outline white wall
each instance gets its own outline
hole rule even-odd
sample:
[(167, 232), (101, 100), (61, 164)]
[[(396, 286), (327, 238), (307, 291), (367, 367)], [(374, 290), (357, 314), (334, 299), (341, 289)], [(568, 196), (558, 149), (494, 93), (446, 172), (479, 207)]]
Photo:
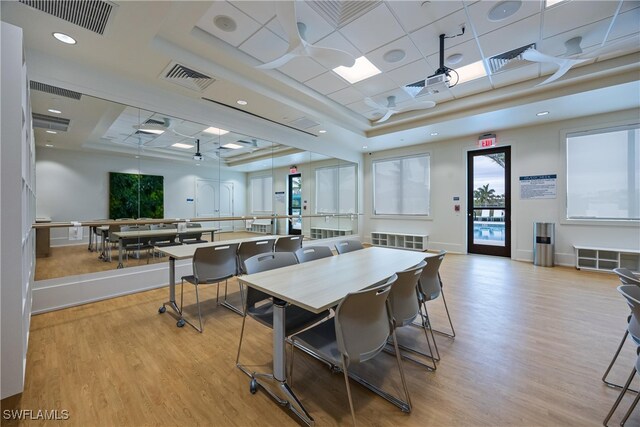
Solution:
[[(467, 238), (466, 227), (466, 188), (467, 152), (476, 149), (476, 134), (468, 137), (373, 153), (364, 157), (364, 239), (369, 242), (371, 231), (403, 232), (429, 235), (429, 248), (466, 253)], [(574, 245), (589, 245), (640, 250), (640, 226), (638, 222), (628, 223), (603, 223), (567, 221), (565, 212), (566, 200), (566, 166), (564, 134), (569, 131), (595, 129), (625, 123), (638, 123), (639, 110), (632, 110), (556, 122), (545, 122), (540, 125), (498, 132), (498, 145), (511, 147), (512, 258), (520, 260), (532, 260), (532, 224), (537, 221), (552, 222), (556, 223), (556, 263), (574, 265)], [(372, 183), (372, 160), (409, 155), (428, 152), (431, 156), (431, 214), (428, 218), (410, 219), (403, 217), (376, 218), (373, 214)], [(521, 200), (519, 193), (519, 176), (558, 174), (558, 198), (546, 200)], [(454, 196), (460, 196), (461, 212), (454, 212)], [(486, 132), (492, 131), (489, 124)]]
[[(44, 148), (37, 148), (36, 155), (37, 206), (36, 213), (38, 217), (49, 217), (54, 221), (81, 221), (108, 218), (109, 172), (139, 173), (164, 176), (164, 218), (191, 218), (196, 216), (196, 203), (187, 203), (187, 198), (195, 199), (195, 179), (210, 179), (234, 183), (234, 214), (242, 216), (245, 212), (246, 173), (236, 172), (203, 166), (197, 167), (177, 162), (154, 160), (88, 152), (82, 152)], [(52, 228), (51, 233), (51, 246), (69, 244), (67, 228)], [(87, 229), (83, 235), (87, 240)]]

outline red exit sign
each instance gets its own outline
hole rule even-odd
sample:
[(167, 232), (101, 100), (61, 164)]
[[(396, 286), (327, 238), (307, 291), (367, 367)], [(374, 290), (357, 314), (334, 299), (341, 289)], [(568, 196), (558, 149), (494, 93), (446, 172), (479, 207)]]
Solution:
[(492, 147), (497, 145), (497, 141), (496, 136), (495, 134), (486, 134), (480, 136), (477, 142), (477, 147), (482, 148)]

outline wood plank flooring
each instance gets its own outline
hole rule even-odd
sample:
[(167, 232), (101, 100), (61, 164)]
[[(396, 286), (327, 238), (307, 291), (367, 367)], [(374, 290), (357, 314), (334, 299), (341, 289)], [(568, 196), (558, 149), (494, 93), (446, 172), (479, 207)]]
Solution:
[[(351, 384), (359, 425), (391, 426), (599, 426), (619, 392), (604, 385), (600, 379), (625, 329), (628, 308), (615, 289), (618, 283), (616, 276), (561, 267), (545, 268), (497, 257), (447, 255), (441, 268), (445, 292), (458, 336), (454, 340), (436, 336), (442, 359), (436, 372), (429, 372), (410, 362), (404, 362), (413, 404), (412, 414), (407, 414), (354, 383)], [(203, 335), (188, 327), (177, 329), (173, 316), (156, 312), (160, 304), (168, 298), (165, 288), (35, 316), (32, 321), (24, 394), (2, 401), (2, 409), (67, 409), (71, 415), (65, 426), (143, 426), (147, 425), (184, 426), (291, 426), (300, 424), (287, 410), (275, 404), (263, 390), (251, 396), (248, 378), (234, 365), (242, 318), (236, 314), (215, 304), (215, 285), (203, 291), (205, 327)], [(342, 374), (332, 374), (325, 366), (298, 351), (295, 358), (294, 389), (319, 426), (350, 425), (351, 421)], [(271, 369), (271, 331), (248, 318), (241, 360), (258, 370)], [(382, 353), (363, 372), (396, 394), (401, 388), (393, 356)], [(633, 366), (635, 351), (628, 342), (611, 376), (622, 383)], [(436, 328), (447, 327), (441, 299), (430, 303), (430, 313)], [(617, 425), (632, 400), (632, 394), (625, 399), (609, 425)], [(185, 289), (185, 301), (190, 304), (188, 314), (195, 315), (195, 294), (191, 287)], [(420, 330), (411, 328), (402, 338), (420, 343)], [(42, 425), (42, 421), (2, 421), (2, 425)], [(640, 426), (640, 407), (626, 425)]]

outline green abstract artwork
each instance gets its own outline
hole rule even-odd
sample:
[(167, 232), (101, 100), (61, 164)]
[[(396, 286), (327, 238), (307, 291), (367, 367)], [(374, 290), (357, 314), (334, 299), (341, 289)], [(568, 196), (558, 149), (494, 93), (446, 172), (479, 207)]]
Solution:
[(155, 219), (164, 217), (164, 176), (132, 174), (124, 173), (110, 172), (109, 189), (109, 218), (113, 219), (122, 218), (153, 218)]

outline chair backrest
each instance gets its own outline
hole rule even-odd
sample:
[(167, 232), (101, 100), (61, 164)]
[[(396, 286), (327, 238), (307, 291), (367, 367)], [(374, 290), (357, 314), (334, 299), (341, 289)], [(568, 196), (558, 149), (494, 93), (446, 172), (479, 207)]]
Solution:
[[(255, 255), (245, 260), (245, 268), (247, 274), (252, 274), (292, 265), (299, 263), (292, 252), (270, 252)], [(257, 303), (271, 297), (270, 295), (247, 286), (246, 307), (252, 307)]]
[[(131, 245), (143, 245), (149, 243), (149, 237), (130, 237), (128, 238), (123, 238), (122, 242), (124, 246)], [(145, 231), (150, 229), (148, 225), (126, 225), (120, 227), (120, 231), (124, 232), (133, 231)]]
[(175, 242), (175, 238), (177, 237), (177, 227), (175, 224), (150, 224), (150, 230), (175, 230), (176, 234), (173, 234), (165, 236), (158, 236), (150, 238), (150, 244), (154, 245), (160, 243), (166, 243)]
[(640, 286), (640, 277), (636, 276), (632, 271), (626, 268), (615, 268), (613, 271), (617, 274), (620, 280), (624, 284), (635, 285)]
[(340, 254), (351, 252), (357, 250), (364, 249), (364, 247), (360, 241), (356, 240), (346, 240), (338, 242), (335, 246), (337, 251), (339, 255)]
[(245, 261), (250, 258), (254, 256), (259, 254), (272, 252), (274, 247), (275, 239), (264, 239), (249, 241), (245, 241), (241, 243), (238, 252), (238, 261), (241, 273), (246, 273), (245, 265)]
[(150, 227), (151, 230), (168, 230), (170, 229), (177, 230), (177, 226), (174, 224), (151, 224)]
[(387, 299), (393, 285), (398, 277), (394, 274), (383, 284), (360, 291), (347, 294), (337, 307), (335, 314), (335, 325), (337, 342), (339, 351), (346, 356), (347, 363), (359, 363), (371, 359), (384, 349), (391, 331), (390, 309), (387, 303)]
[(446, 253), (447, 252), (441, 251), (438, 256), (426, 258), (425, 260), (427, 264), (423, 269), (422, 274), (419, 280), (418, 284), (420, 292), (425, 296), (426, 302), (437, 298), (440, 294), (442, 286), (439, 273), (439, 269)]
[(296, 258), (297, 258), (299, 263), (301, 263), (323, 258), (330, 257), (334, 255), (330, 247), (324, 246), (311, 246), (298, 249), (295, 253)]
[(640, 341), (640, 287), (633, 285), (622, 285), (617, 288), (626, 300), (632, 311), (632, 315), (628, 325), (628, 331), (636, 341)]
[(200, 223), (196, 223), (186, 222), (186, 228), (202, 228), (202, 225)]
[(285, 236), (278, 238), (275, 244), (275, 252), (294, 252), (302, 247), (303, 236), (299, 235), (293, 236)]
[(200, 281), (215, 281), (222, 280), (235, 276), (237, 269), (237, 259), (236, 255), (239, 244), (227, 244), (229, 245), (211, 246), (197, 248), (194, 254), (193, 261), (193, 275)]
[[(196, 241), (202, 241), (202, 232), (194, 232), (192, 233), (182, 233), (178, 236), (181, 243), (184, 243)], [(184, 227), (187, 229), (197, 229), (202, 227), (200, 223), (196, 223), (186, 222)]]
[(424, 267), (425, 267), (427, 262), (423, 261), (417, 265), (404, 271), (395, 273), (398, 278), (392, 287), (389, 297), (389, 301), (392, 315), (395, 321), (395, 327), (405, 326), (411, 323), (418, 314), (419, 310), (419, 304), (417, 296), (417, 286)]

